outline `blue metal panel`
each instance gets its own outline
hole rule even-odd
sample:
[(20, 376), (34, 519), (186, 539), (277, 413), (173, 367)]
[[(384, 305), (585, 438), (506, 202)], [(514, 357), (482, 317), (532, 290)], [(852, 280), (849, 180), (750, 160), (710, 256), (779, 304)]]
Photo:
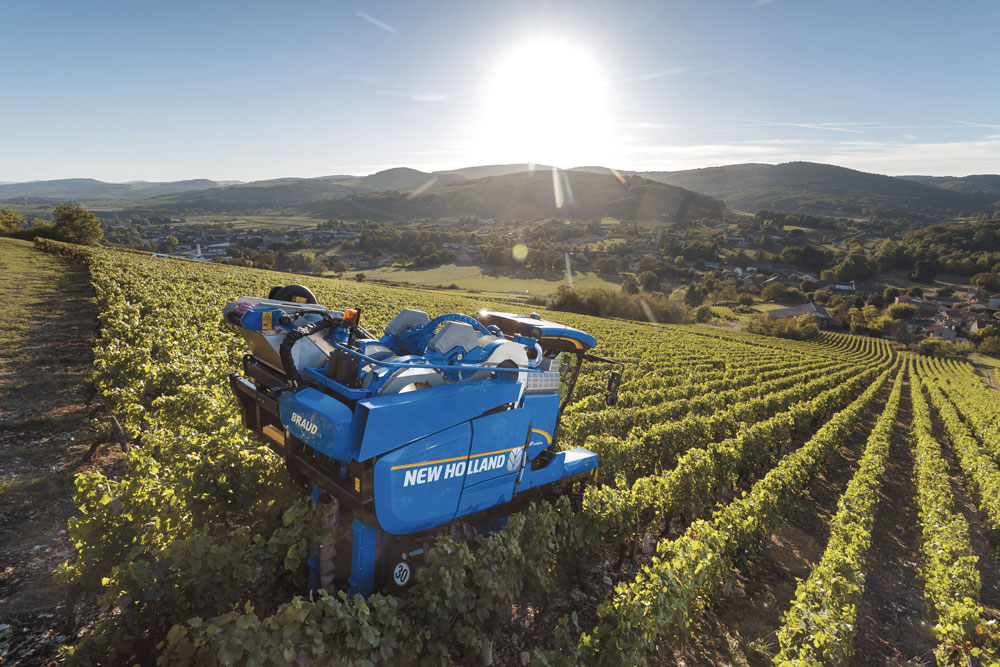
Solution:
[(390, 534), (403, 535), (434, 527), (450, 521), (455, 515), (464, 482), (473, 430), (468, 421), (391, 452), (380, 458), (374, 466), (374, 490), (375, 510), (379, 525)]
[(308, 387), (295, 392), (287, 392), (280, 394), (279, 407), (283, 426), (293, 435), (318, 451), (339, 460), (350, 461), (347, 451), (350, 427), (353, 416), (351, 411), (346, 405), (314, 388)]
[(511, 499), (518, 474), (524, 464), (525, 443), (529, 430), (530, 416), (527, 410), (517, 409), (491, 414), (472, 421), (473, 439), (467, 472), (458, 511), (459, 516), (475, 512), (506, 503)]
[(598, 455), (582, 448), (575, 448), (557, 453), (546, 467), (533, 471), (528, 466), (525, 469), (518, 491), (542, 486), (579, 473), (584, 473), (597, 468), (598, 462)]
[(495, 413), (472, 420), (473, 438), (470, 454), (470, 462), (465, 481), (466, 487), (503, 475), (520, 470), (525, 442), (529, 431), (530, 413), (522, 408)]
[[(491, 508), (509, 502), (514, 494), (514, 484), (518, 476), (516, 472), (497, 477), (467, 487), (463, 490), (457, 516), (462, 516)], [(523, 448), (516, 450), (523, 453)]]
[(374, 589), (374, 580), (377, 564), (376, 554), (377, 548), (378, 529), (368, 525), (356, 519), (352, 525), (352, 547), (351, 574), (348, 581), (350, 596), (359, 593), (365, 597), (370, 596)]
[(517, 402), (522, 386), (518, 383), (505, 383), (487, 380), (449, 384), (417, 391), (389, 395), (358, 401), (356, 409), (358, 435), (361, 439), (358, 460), (367, 460), (438, 431), (479, 416), (498, 406)]
[(532, 431), (530, 445), (527, 453), (529, 460), (533, 460), (539, 453), (553, 442), (559, 403), (559, 393), (546, 393), (544, 394), (527, 394), (524, 398), (524, 407), (530, 413)]

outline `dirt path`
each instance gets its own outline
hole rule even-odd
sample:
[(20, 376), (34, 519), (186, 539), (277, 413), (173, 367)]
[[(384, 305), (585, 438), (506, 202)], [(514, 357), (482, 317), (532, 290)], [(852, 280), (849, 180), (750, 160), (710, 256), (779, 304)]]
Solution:
[(857, 611), (854, 664), (867, 666), (934, 664), (933, 650), (936, 644), (931, 628), (933, 624), (927, 616), (923, 595), (923, 584), (919, 577), (919, 554), (920, 532), (918, 524), (911, 447), (908, 436), (912, 417), (909, 385), (908, 381), (903, 387), (899, 413), (893, 433), (873, 530), (873, 539), (869, 554), (864, 594)]
[(826, 467), (796, 505), (791, 515), (779, 528), (754, 562), (741, 567), (736, 584), (706, 620), (701, 643), (693, 652), (712, 664), (769, 665), (778, 650), (777, 635), (782, 616), (794, 596), (798, 579), (805, 579), (822, 556), (829, 537), (830, 525), (840, 498), (857, 468), (857, 463), (876, 420), (883, 410), (891, 385), (890, 381), (863, 419), (856, 424), (851, 442), (835, 451)]
[(83, 404), (80, 387), (90, 369), (90, 346), (97, 317), (85, 268), (35, 250), (30, 243), (0, 238), (0, 312), (4, 314), (0, 338), (0, 663), (7, 665), (49, 663), (63, 638), (66, 591), (51, 582), (51, 571), (72, 554), (65, 524), (76, 508), (72, 504), (73, 478), (78, 471), (108, 467), (121, 455), (106, 447), (88, 464), (79, 463), (89, 447), (88, 411)]

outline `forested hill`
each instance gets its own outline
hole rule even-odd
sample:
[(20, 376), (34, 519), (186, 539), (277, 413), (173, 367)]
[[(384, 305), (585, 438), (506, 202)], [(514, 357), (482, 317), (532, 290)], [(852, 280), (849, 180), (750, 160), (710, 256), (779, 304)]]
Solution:
[(109, 199), (147, 197), (211, 189), (220, 186), (217, 182), (205, 179), (197, 179), (168, 182), (150, 182), (110, 183), (88, 178), (56, 179), (55, 180), (0, 184), (0, 199), (26, 198), (82, 201), (100, 199)]
[(526, 172), (473, 180), (445, 186), (429, 188), (421, 192), (382, 192), (314, 202), (301, 208), (303, 212), (322, 217), (351, 219), (364, 218), (382, 221), (421, 218), (438, 219), (477, 215), (482, 218), (513, 219), (532, 219), (546, 217), (584, 219), (608, 216), (630, 220), (686, 221), (722, 215), (727, 210), (721, 201), (698, 193), (635, 176), (619, 179), (613, 176), (588, 173), (534, 170)]
[(958, 192), (973, 194), (981, 194), (1000, 200), (1000, 175), (994, 174), (985, 174), (983, 175), (971, 175), (963, 177), (943, 176), (943, 177), (912, 175), (899, 176), (899, 178)]
[(1000, 192), (993, 190), (972, 191), (955, 187), (938, 187), (939, 183), (930, 183), (863, 172), (836, 166), (807, 162), (791, 162), (777, 165), (759, 164), (742, 164), (672, 172), (638, 172), (642, 176), (655, 181), (682, 187), (718, 198), (734, 209), (753, 212), (762, 209), (790, 212), (804, 212), (826, 215), (858, 216), (873, 213), (886, 217), (907, 216), (925, 216), (938, 218), (996, 208), (1000, 199)]

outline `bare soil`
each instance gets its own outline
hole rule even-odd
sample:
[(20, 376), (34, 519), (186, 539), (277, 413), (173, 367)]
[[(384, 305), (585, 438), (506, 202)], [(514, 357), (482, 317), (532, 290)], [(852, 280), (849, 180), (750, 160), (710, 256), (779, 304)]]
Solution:
[(908, 436), (912, 418), (908, 381), (903, 388), (899, 413), (894, 429), (873, 529), (864, 593), (857, 612), (854, 665), (934, 665), (933, 651), (936, 644), (923, 596), (923, 584), (919, 576), (919, 554), (920, 532), (917, 515), (911, 446)]
[[(116, 448), (104, 447), (88, 462), (81, 462), (90, 445), (89, 412), (80, 390), (90, 370), (92, 340), (95, 332), (96, 308), (85, 268), (34, 249), (30, 243), (0, 238), (0, 311), (5, 315), (0, 334), (0, 663), (7, 665), (33, 665), (54, 662), (59, 645), (73, 640), (73, 628), (67, 626), (66, 589), (52, 583), (52, 571), (74, 553), (67, 532), (67, 520), (77, 511), (72, 502), (73, 480), (77, 472), (112, 468), (121, 457)], [(85, 623), (97, 613), (92, 597), (82, 601), (79, 616)]]

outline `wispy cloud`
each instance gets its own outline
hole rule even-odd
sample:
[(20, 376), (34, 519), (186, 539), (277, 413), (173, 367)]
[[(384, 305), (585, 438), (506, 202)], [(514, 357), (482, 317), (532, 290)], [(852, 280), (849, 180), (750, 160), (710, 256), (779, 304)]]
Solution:
[(380, 94), (390, 97), (399, 97), (408, 99), (417, 102), (441, 102), (446, 101), (453, 96), (451, 93), (429, 92), (384, 91)]
[(398, 30), (394, 27), (360, 10), (356, 10), (356, 15), (360, 18), (383, 30), (392, 34), (398, 34)]
[(376, 77), (358, 74), (349, 73), (344, 75), (346, 78), (350, 79), (371, 85), (377, 85), (381, 83), (381, 79)]
[(686, 70), (682, 67), (675, 67), (669, 69), (643, 74), (636, 76), (632, 81), (645, 81), (658, 79), (682, 73)]
[(629, 129), (658, 129), (675, 128), (680, 126), (673, 124), (655, 122), (634, 121), (626, 121), (621, 123), (621, 127)]
[(612, 83), (625, 83), (645, 81), (649, 81), (676, 75), (684, 72), (686, 68), (678, 66), (672, 68), (625, 77), (619, 79), (615, 79)]
[(963, 126), (981, 127), (986, 128), (996, 129), (1000, 129), (1000, 124), (994, 124), (973, 122), (969, 122), (965, 121), (957, 120), (956, 123)]
[(760, 125), (790, 127), (852, 133), (864, 133), (864, 131), (851, 126), (861, 126), (878, 125), (875, 123), (858, 123), (854, 122), (836, 123), (780, 122), (744, 119), (743, 122)]

